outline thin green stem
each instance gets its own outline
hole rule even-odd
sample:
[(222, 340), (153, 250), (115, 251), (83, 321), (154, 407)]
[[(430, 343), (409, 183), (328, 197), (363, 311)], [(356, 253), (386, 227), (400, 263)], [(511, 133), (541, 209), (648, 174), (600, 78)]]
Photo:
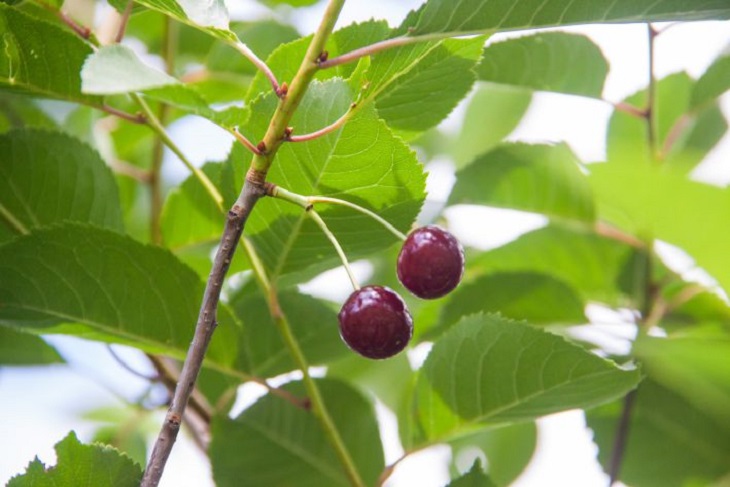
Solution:
[(278, 198), (292, 203), (304, 208), (305, 211), (314, 221), (331, 242), (340, 258), (354, 289), (359, 291), (360, 287), (354, 275), (344, 251), (336, 238), (319, 214), (314, 210), (311, 197), (307, 197), (297, 194), (275, 185), (268, 185), (268, 189), (267, 194), (272, 197)]
[(312, 204), (319, 203), (329, 203), (347, 207), (355, 210), (372, 218), (378, 222), (394, 235), (401, 240), (405, 240), (407, 236), (401, 232), (386, 220), (377, 214), (361, 206), (342, 199), (320, 196), (311, 196), (306, 199)]
[(323, 398), (315, 381), (309, 373), (309, 365), (296, 338), (293, 333), (287, 317), (280, 306), (276, 289), (271, 283), (265, 273), (263, 265), (255, 250), (249, 243), (245, 245), (256, 277), (266, 296), (272, 317), (291, 355), (298, 367), (302, 371), (304, 384), (311, 403), (311, 410), (320, 423), (325, 433), (338, 456), (352, 485), (356, 487), (364, 487), (365, 485), (340, 434), (329, 413)]
[(353, 287), (356, 291), (360, 289), (360, 287), (349, 264), (349, 262), (341, 246), (335, 236), (329, 229), (324, 221), (318, 213), (310, 206), (309, 209), (305, 210), (310, 217), (320, 227), (321, 231), (325, 234), (332, 244), (341, 260)]
[(28, 235), (29, 231), (22, 222), (21, 222), (4, 206), (0, 203), (0, 217), (7, 222), (8, 225), (17, 233), (23, 235)]
[(180, 149), (169, 136), (165, 129), (142, 97), (138, 94), (132, 92), (132, 97), (137, 101), (146, 117), (148, 125), (156, 132), (168, 148), (170, 148), (199, 181), (210, 195), (220, 210), (223, 211), (223, 197), (207, 176), (198, 168), (194, 166)]

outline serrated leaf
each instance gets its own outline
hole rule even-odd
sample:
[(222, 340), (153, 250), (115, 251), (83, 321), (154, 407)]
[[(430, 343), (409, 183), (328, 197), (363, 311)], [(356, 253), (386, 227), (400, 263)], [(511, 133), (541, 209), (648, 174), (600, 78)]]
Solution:
[(59, 363), (64, 363), (63, 359), (53, 347), (48, 344), (41, 338), (10, 327), (0, 326), (0, 366), (17, 366), (40, 365)]
[(477, 84), (476, 90), (467, 108), (462, 127), (455, 142), (448, 146), (453, 155), (457, 168), (461, 168), (470, 163), (479, 155), (487, 152), (498, 144), (514, 130), (519, 124), (531, 103), (532, 95), (529, 91), (491, 83)]
[(413, 13), (404, 21), (404, 25), (412, 26), (410, 32), (413, 36), (440, 32), (453, 34), (523, 29), (589, 23), (602, 23), (726, 19), (730, 18), (730, 7), (725, 0), (709, 0), (699, 4), (688, 4), (681, 0), (618, 0), (608, 3), (597, 4), (591, 0), (581, 0), (547, 3), (542, 0), (523, 0), (495, 3), (488, 0), (428, 0), (419, 10)]
[(120, 231), (123, 227), (117, 186), (113, 175), (97, 153), (88, 146), (77, 139), (64, 134), (32, 129), (13, 131), (0, 137), (0, 153), (4, 155), (0, 160), (0, 209), (7, 219), (17, 223), (15, 230), (27, 230), (67, 220), (92, 223), (98, 226)]
[(93, 105), (101, 104), (99, 98), (82, 93), (79, 73), (86, 57), (92, 53), (92, 47), (70, 32), (48, 22), (33, 17), (19, 10), (0, 3), (0, 32), (2, 36), (3, 47), (0, 51), (0, 89), (23, 92), (42, 97), (53, 98)]
[[(608, 163), (592, 165), (590, 179), (599, 204), (599, 215), (630, 233), (657, 238), (681, 247), (693, 257), (697, 263), (715, 277), (726, 290), (730, 289), (730, 256), (724, 244), (723, 228), (730, 215), (730, 191), (689, 180), (682, 176), (655, 166), (648, 166), (637, 161), (634, 165)], [(616, 187), (621, 187), (622, 191), (615, 191)]]
[(626, 305), (629, 298), (636, 295), (635, 277), (642, 267), (638, 259), (638, 251), (630, 246), (611, 239), (599, 236), (590, 231), (553, 225), (530, 232), (503, 246), (482, 254), (470, 260), (469, 270), (475, 274), (512, 271), (535, 272), (546, 274), (565, 282), (581, 296), (584, 300)]
[(500, 145), (477, 159), (457, 173), (457, 180), (449, 198), (449, 204), (465, 203), (486, 205), (541, 213), (553, 219), (563, 219), (590, 222), (594, 220), (595, 214), (590, 185), (579, 161), (565, 143), (554, 146), (514, 143)]
[[(267, 395), (235, 419), (217, 418), (212, 425), (213, 439), (210, 448), (214, 479), (219, 487), (234, 486), (238, 487), (268, 485), (327, 486), (349, 486), (350, 482), (318, 421), (311, 413), (278, 398)], [(359, 393), (345, 383), (329, 379), (317, 380), (324, 400), (343, 441), (366, 485), (373, 485), (384, 466), (382, 447), (372, 405)], [(305, 392), (302, 383), (289, 383), (283, 388), (301, 397)]]
[(725, 92), (730, 89), (730, 54), (725, 54), (716, 59), (708, 68), (696, 82), (692, 90), (690, 105), (694, 110), (708, 103), (717, 98)]
[(586, 36), (559, 32), (547, 32), (498, 42), (485, 48), (482, 62), (477, 69), (477, 75), (480, 80), (526, 88), (534, 90), (549, 91), (600, 98), (608, 71), (608, 64), (599, 47)]
[(603, 359), (560, 337), (519, 322), (513, 322), (495, 315), (478, 314), (463, 319), (436, 342), (423, 367), (417, 390), (417, 414), (426, 437), (431, 439), (448, 438), (460, 430), (480, 424), (498, 424), (504, 422), (532, 420), (545, 415), (565, 410), (595, 406), (622, 396), (637, 385), (642, 377), (638, 370), (622, 370), (612, 362)]
[[(385, 124), (370, 110), (363, 110), (342, 128), (304, 144), (290, 143), (281, 147), (269, 173), (269, 181), (302, 195), (324, 195), (348, 200), (374, 211), (403, 231), (409, 228), (417, 215), (424, 197), (425, 175), (414, 154), (402, 140), (394, 136)], [(338, 264), (338, 259), (330, 242), (299, 206), (273, 198), (267, 198), (260, 201), (248, 221), (246, 230), (273, 279), (285, 274), (306, 269), (309, 276)], [(395, 238), (379, 224), (368, 217), (347, 209), (330, 205), (317, 205), (317, 209), (339, 240), (351, 260), (383, 250), (394, 243)], [(323, 83), (316, 82), (311, 85), (292, 122), (296, 133), (307, 133), (328, 125), (346, 111), (352, 99), (347, 84), (340, 80), (330, 80)], [(268, 115), (275, 108), (276, 98), (270, 94), (253, 105), (251, 122), (247, 127), (251, 132), (252, 140), (258, 140), (268, 125)]]
[(479, 448), (487, 458), (487, 473), (496, 486), (509, 486), (520, 475), (530, 462), (537, 445), (537, 428), (535, 422), (527, 422), (507, 425), (502, 427), (483, 429), (449, 442), (452, 448), (452, 458), (458, 458), (461, 450), (466, 449)]
[(130, 487), (137, 487), (142, 477), (142, 471), (139, 466), (129, 458), (111, 447), (96, 444), (90, 445), (85, 445), (79, 442), (74, 432), (70, 432), (68, 436), (55, 445), (57, 460), (56, 466), (48, 468), (37, 458), (29, 464), (26, 473), (13, 477), (7, 487)]
[[(629, 424), (629, 432), (618, 479), (626, 484), (638, 487), (684, 487), (688, 485), (712, 485), (714, 480), (730, 472), (730, 467), (727, 460), (730, 456), (730, 429), (692, 406), (687, 400), (650, 380), (645, 380), (638, 389)], [(599, 448), (599, 459), (605, 470), (609, 469), (615, 436), (623, 402), (615, 402), (587, 412), (586, 417), (588, 425), (594, 432), (594, 440)]]
[[(241, 334), (240, 347), (246, 349), (250, 364), (252, 374), (263, 377), (272, 377), (298, 368), (291, 356), (271, 315), (265, 299), (261, 293), (245, 288), (231, 299), (231, 307), (250, 334)], [(313, 365), (325, 364), (351, 353), (341, 340), (339, 333), (337, 313), (323, 302), (295, 291), (279, 291), (279, 301), (282, 309), (288, 318), (292, 331), (309, 363)]]
[[(120, 234), (86, 225), (67, 223), (31, 232), (0, 247), (0, 322), (43, 332), (64, 333), (98, 340), (130, 344), (148, 351), (183, 357), (188, 347), (197, 318), (203, 287), (197, 275), (164, 249), (141, 244)], [(224, 307), (219, 307), (219, 324), (207, 356), (211, 363), (226, 370), (231, 369), (237, 353), (235, 345), (238, 328)]]
[(179, 83), (176, 79), (165, 73), (142, 62), (132, 49), (119, 43), (102, 47), (88, 57), (81, 72), (82, 84), (82, 92), (90, 94), (105, 95), (127, 93)]
[[(471, 88), (475, 80), (474, 68), (481, 57), (484, 37), (476, 37), (468, 39), (447, 39), (426, 53), (417, 63), (374, 93), (365, 88), (366, 98), (374, 97), (378, 114), (398, 133), (408, 138), (435, 126), (449, 114), (460, 100), (464, 98)], [(370, 72), (365, 74), (366, 81)]]
[(239, 107), (231, 107), (218, 111), (213, 109), (194, 88), (181, 82), (167, 74), (142, 62), (133, 50), (123, 45), (115, 44), (101, 48), (88, 57), (81, 72), (82, 84), (82, 92), (92, 94), (101, 95), (124, 94), (134, 92), (141, 92), (150, 97), (179, 108), (189, 113), (202, 116), (224, 127), (229, 128), (239, 125), (247, 119), (248, 113), (246, 109)]
[(511, 272), (505, 273), (488, 274), (461, 285), (453, 291), (448, 300), (442, 307), (437, 327), (429, 331), (428, 336), (436, 336), (463, 317), (478, 312), (499, 313), (511, 319), (524, 320), (534, 324), (568, 324), (585, 323), (584, 303), (568, 285), (548, 274)]
[(484, 472), (478, 459), (473, 465), (470, 471), (449, 483), (447, 487), (497, 487)]
[(730, 364), (727, 359), (730, 355), (730, 336), (722, 337), (702, 338), (680, 337), (664, 338), (643, 337), (635, 342), (632, 352), (642, 363), (648, 376), (657, 382), (682, 396), (697, 409), (713, 416), (715, 420), (724, 424), (730, 431), (730, 418), (727, 413), (730, 409)]

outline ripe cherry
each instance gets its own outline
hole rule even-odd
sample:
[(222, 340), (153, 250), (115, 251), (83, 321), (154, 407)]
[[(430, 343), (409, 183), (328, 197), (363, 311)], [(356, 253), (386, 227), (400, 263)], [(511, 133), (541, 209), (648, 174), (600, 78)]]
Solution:
[(404, 349), (410, 340), (413, 330), (413, 322), (405, 303), (399, 295), (389, 288), (381, 286), (367, 286), (353, 292), (343, 306), (339, 314), (340, 333), (342, 338), (349, 347), (363, 356), (374, 359), (381, 359), (391, 357)]
[(464, 251), (457, 239), (450, 233), (435, 225), (429, 225), (415, 230), (408, 235), (399, 254), (397, 264), (397, 274), (400, 281), (408, 290), (416, 296), (425, 299), (432, 299), (441, 297), (453, 290), (459, 283), (462, 277), (464, 269)]

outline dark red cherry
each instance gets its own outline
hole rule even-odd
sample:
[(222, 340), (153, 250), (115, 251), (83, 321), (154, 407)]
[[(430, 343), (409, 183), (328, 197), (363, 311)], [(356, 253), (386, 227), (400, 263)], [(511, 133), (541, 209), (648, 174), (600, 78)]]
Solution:
[(381, 286), (366, 286), (352, 293), (341, 309), (339, 316), (340, 334), (345, 343), (352, 349), (363, 356), (374, 359), (381, 359), (390, 357), (398, 353), (405, 348), (411, 338), (413, 330), (413, 322), (405, 303), (399, 295), (389, 288)]
[(416, 296), (425, 299), (432, 299), (441, 297), (453, 290), (459, 283), (462, 277), (464, 269), (464, 251), (457, 239), (450, 233), (435, 225), (430, 225), (416, 229), (410, 233), (405, 241), (398, 257), (397, 266), (397, 274), (400, 281), (408, 290)]

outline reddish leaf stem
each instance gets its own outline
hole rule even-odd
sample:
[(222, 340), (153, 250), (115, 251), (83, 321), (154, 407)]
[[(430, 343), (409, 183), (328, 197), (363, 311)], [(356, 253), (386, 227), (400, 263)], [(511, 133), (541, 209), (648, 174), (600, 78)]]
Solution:
[(292, 142), (303, 142), (313, 140), (328, 134), (340, 128), (345, 124), (353, 110), (357, 107), (357, 103), (351, 103), (349, 110), (333, 123), (314, 132), (302, 135), (291, 135), (291, 129), (285, 132), (285, 140)]

